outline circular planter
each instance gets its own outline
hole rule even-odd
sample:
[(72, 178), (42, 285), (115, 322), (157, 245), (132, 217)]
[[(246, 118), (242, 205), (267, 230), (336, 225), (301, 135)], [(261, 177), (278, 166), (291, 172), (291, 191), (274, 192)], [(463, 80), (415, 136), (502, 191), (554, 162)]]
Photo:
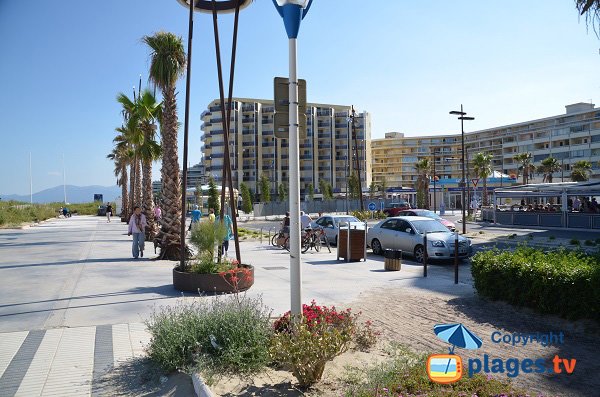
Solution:
[[(173, 270), (173, 282), (174, 288), (180, 291), (215, 293), (230, 293), (244, 291), (250, 288), (254, 282), (254, 267), (250, 265), (243, 265), (234, 273), (221, 274), (209, 273), (205, 274), (184, 272), (179, 271), (177, 266)], [(234, 280), (237, 276), (237, 282)]]

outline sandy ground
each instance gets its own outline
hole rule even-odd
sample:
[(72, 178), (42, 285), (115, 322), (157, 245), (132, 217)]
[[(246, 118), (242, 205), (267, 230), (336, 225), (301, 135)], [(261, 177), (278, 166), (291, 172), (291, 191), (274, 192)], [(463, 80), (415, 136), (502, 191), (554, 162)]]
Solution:
[[(372, 319), (378, 330), (382, 331), (379, 348), (370, 353), (349, 352), (339, 357), (327, 366), (321, 383), (313, 390), (304, 393), (294, 388), (294, 378), (287, 372), (272, 370), (254, 379), (253, 384), (232, 380), (223, 380), (211, 389), (219, 396), (341, 396), (336, 379), (343, 375), (345, 365), (362, 366), (366, 363), (380, 362), (386, 359), (380, 348), (392, 340), (401, 343), (418, 352), (447, 354), (448, 344), (438, 339), (433, 332), (433, 325), (441, 323), (462, 323), (483, 340), (483, 346), (477, 350), (456, 349), (455, 353), (462, 357), (465, 364), (469, 358), (483, 359), (485, 354), (492, 358), (545, 359), (550, 366), (554, 356), (577, 360), (573, 374), (548, 374), (522, 373), (511, 379), (516, 386), (525, 389), (534, 395), (576, 397), (600, 396), (600, 348), (598, 342), (600, 327), (595, 323), (584, 321), (573, 322), (553, 316), (541, 315), (525, 308), (519, 308), (500, 302), (492, 302), (479, 298), (469, 285), (449, 286), (432, 290), (429, 284), (417, 278), (412, 287), (406, 288), (385, 289), (365, 294), (349, 305), (354, 311), (362, 311), (364, 319)], [(545, 347), (533, 342), (522, 346), (491, 342), (491, 336), (496, 330), (503, 334), (522, 333), (532, 334), (554, 332), (564, 334), (564, 343)], [(497, 379), (510, 379), (503, 374), (492, 374)]]

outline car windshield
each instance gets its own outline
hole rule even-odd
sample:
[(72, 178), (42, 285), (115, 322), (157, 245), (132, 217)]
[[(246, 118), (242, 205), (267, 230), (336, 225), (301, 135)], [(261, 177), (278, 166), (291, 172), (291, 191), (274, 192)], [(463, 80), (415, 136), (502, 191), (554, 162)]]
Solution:
[(431, 219), (433, 220), (424, 220), (412, 221), (412, 223), (415, 227), (419, 233), (427, 233), (444, 232), (449, 233), (449, 230), (442, 224), (439, 221)]
[(438, 220), (442, 218), (437, 214), (433, 212), (428, 210), (423, 210), (425, 211), (420, 211), (416, 214), (419, 216), (427, 217), (432, 219), (436, 219)]
[(336, 223), (345, 222), (343, 223), (350, 222), (360, 222), (357, 218), (349, 216), (350, 217), (339, 217), (335, 218)]

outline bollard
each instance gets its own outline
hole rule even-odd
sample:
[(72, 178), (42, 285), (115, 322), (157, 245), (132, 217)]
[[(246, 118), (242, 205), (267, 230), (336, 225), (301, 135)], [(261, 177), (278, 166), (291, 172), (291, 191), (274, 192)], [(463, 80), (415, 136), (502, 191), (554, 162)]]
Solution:
[(424, 271), (423, 276), (426, 277), (427, 277), (427, 262), (428, 258), (427, 249), (427, 233), (424, 233), (424, 241), (423, 260), (423, 273)]
[[(260, 243), (262, 246), (263, 240), (263, 229), (261, 226), (260, 231)], [(271, 239), (270, 234), (270, 230), (269, 228), (268, 235), (268, 243), (270, 243)]]
[(459, 248), (458, 250), (459, 243), (458, 236), (458, 232), (459, 231), (455, 230), (455, 238), (454, 263), (455, 283), (456, 284), (458, 284), (458, 254)]

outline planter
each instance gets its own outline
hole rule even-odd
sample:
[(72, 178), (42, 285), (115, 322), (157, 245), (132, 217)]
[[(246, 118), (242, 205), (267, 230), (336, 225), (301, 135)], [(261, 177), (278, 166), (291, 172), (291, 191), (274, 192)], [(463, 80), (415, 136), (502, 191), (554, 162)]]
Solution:
[(254, 267), (250, 265), (243, 265), (235, 272), (231, 272), (226, 274), (210, 273), (205, 274), (184, 272), (179, 271), (177, 266), (173, 270), (173, 282), (174, 288), (180, 291), (215, 293), (230, 293), (244, 291), (250, 288), (254, 282)]

